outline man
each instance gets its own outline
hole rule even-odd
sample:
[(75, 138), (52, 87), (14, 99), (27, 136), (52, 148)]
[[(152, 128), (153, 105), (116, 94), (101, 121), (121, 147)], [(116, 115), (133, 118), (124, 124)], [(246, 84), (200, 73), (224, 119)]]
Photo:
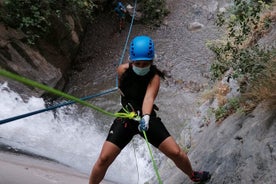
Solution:
[(125, 7), (122, 3), (123, 2), (117, 2), (117, 5), (114, 10), (116, 13), (119, 19), (119, 32), (120, 34), (123, 28), (124, 30), (125, 24), (125, 20), (127, 11)]
[(108, 168), (126, 145), (130, 142), (134, 135), (138, 134), (144, 138), (143, 133), (145, 130), (150, 143), (157, 148), (174, 162), (177, 167), (181, 170), (194, 182), (201, 182), (208, 181), (211, 176), (208, 171), (194, 171), (186, 154), (177, 144), (166, 128), (161, 119), (156, 115), (154, 102), (159, 90), (160, 84), (160, 79), (164, 78), (164, 74), (153, 64), (154, 54), (154, 44), (151, 38), (147, 36), (137, 36), (132, 41), (130, 45), (130, 63), (125, 63), (120, 65), (117, 70), (119, 78), (119, 88), (121, 92), (121, 103), (123, 107), (119, 112), (124, 112), (123, 108), (139, 113), (142, 117), (140, 122), (131, 119), (117, 118), (114, 121), (112, 125), (99, 157), (94, 166), (90, 178), (90, 184), (99, 184), (103, 179)]

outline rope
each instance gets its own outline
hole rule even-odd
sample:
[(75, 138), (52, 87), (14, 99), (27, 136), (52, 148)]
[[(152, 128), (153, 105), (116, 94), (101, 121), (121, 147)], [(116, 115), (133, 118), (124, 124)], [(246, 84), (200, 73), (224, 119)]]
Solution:
[[(127, 118), (132, 119), (138, 121), (142, 118), (139, 116), (134, 112), (130, 112), (125, 109), (124, 114), (123, 112), (111, 113), (91, 104), (85, 101), (83, 100), (85, 100), (106, 94), (114, 91), (118, 89), (118, 75), (117, 73), (116, 80), (116, 87), (102, 92), (98, 94), (93, 95), (82, 98), (78, 98), (50, 87), (37, 82), (20, 76), (7, 71), (2, 69), (0, 69), (0, 75), (10, 78), (27, 85), (39, 88), (48, 92), (65, 98), (71, 100), (71, 101), (53, 106), (43, 109), (28, 113), (24, 114), (14, 117), (5, 119), (0, 121), (0, 124), (4, 124), (8, 122), (12, 121), (26, 117), (36, 114), (55, 109), (64, 106), (72, 104), (77, 102), (78, 103), (91, 108), (108, 116), (115, 117)], [(158, 179), (159, 184), (163, 184), (162, 183), (158, 170), (158, 169), (153, 156), (152, 151), (149, 144), (147, 136), (145, 131), (143, 131), (143, 132), (147, 145), (153, 165), (156, 174)], [(123, 60), (126, 50), (133, 24), (135, 15), (136, 9), (137, 0), (135, 0), (134, 10), (133, 13), (130, 28), (128, 34), (123, 51), (122, 55), (120, 59), (119, 64), (120, 65), (122, 64)]]
[(137, 184), (141, 183), (140, 182), (140, 174), (138, 164), (138, 160), (137, 162), (138, 158), (137, 160), (136, 150), (134, 146), (134, 142), (132, 138), (132, 145), (135, 158), (135, 163), (136, 163), (135, 167), (136, 165), (137, 177)]
[[(125, 54), (129, 39), (132, 29), (134, 21), (136, 10), (136, 8), (137, 0), (135, 0), (134, 6), (133, 13), (130, 26), (129, 30), (125, 43), (124, 47), (123, 52), (119, 61), (119, 65), (121, 65), (123, 61)], [(116, 80), (116, 87), (118, 87), (118, 83), (119, 83), (118, 79), (118, 75), (117, 73)]]
[[(159, 184), (162, 184), (162, 181), (160, 177), (156, 163), (153, 156), (152, 151), (149, 144), (147, 136), (145, 131), (143, 131), (143, 132), (145, 139), (150, 155), (153, 165), (154, 169), (158, 179)], [(119, 65), (122, 64), (126, 49), (129, 39), (133, 24), (136, 11), (136, 8), (137, 0), (135, 0), (135, 3), (132, 18), (130, 28), (128, 34), (123, 51), (122, 55), (119, 62)], [(137, 121), (140, 121), (141, 117), (138, 116), (131, 118)], [(118, 74), (116, 77), (116, 86), (118, 89)], [(136, 159), (136, 163), (138, 174), (138, 183), (139, 181), (139, 173), (138, 168), (137, 161)], [(125, 108), (124, 111), (130, 116), (131, 116), (130, 114), (134, 112), (127, 112), (127, 111)], [(134, 152), (135, 154), (135, 149)], [(135, 156), (136, 158), (136, 153)], [(119, 114), (118, 112), (117, 114)]]
[(119, 117), (132, 119), (136, 118), (137, 114), (133, 112), (131, 113), (130, 114), (127, 110), (125, 113), (111, 113), (100, 108), (87, 102), (82, 100), (78, 98), (68, 94), (55, 89), (37, 82), (20, 76), (7, 71), (2, 69), (0, 69), (0, 75), (7, 77), (22, 83), (24, 84), (38, 88), (53, 94), (60, 96), (78, 103), (91, 108), (108, 116), (115, 117)]
[(148, 148), (150, 155), (153, 165), (156, 175), (158, 179), (158, 183), (161, 184), (162, 184), (162, 181), (160, 176), (158, 170), (157, 166), (152, 153), (151, 147), (150, 147), (148, 139), (145, 131), (143, 131), (143, 134)]
[[(20, 115), (5, 119), (1, 120), (0, 121), (0, 125), (3, 124), (20, 119), (37, 114), (48, 111), (52, 110), (65, 106), (70, 105), (75, 103), (75, 101), (70, 101), (55, 105), (42, 109), (28, 113)], [(108, 93), (110, 93), (117, 90), (117, 88), (111, 88), (111, 89), (103, 91), (100, 93), (93, 95), (82, 98), (79, 99), (84, 100), (85, 100), (96, 97), (104, 95)]]
[[(59, 104), (35, 111), (16, 116), (9, 118), (1, 120), (0, 121), (0, 125), (3, 124), (13, 121), (31, 116), (37, 114), (48, 111), (52, 110), (65, 106), (70, 105), (75, 103), (75, 101), (70, 101), (68, 102), (67, 102)], [(129, 39), (132, 29), (135, 15), (137, 0), (135, 0), (134, 10), (132, 18), (131, 23), (127, 37), (122, 54), (118, 65), (121, 65), (123, 61), (128, 43)], [(86, 100), (94, 98), (100, 96), (116, 91), (118, 88), (118, 75), (117, 73), (116, 80), (116, 87), (106, 90), (97, 94), (88, 96), (86, 97), (80, 98), (81, 101)], [(133, 116), (133, 114), (130, 115)]]

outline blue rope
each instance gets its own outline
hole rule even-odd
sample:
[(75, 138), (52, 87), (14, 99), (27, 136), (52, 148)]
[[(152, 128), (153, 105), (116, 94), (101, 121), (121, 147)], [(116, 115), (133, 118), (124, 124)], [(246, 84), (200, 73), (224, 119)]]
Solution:
[[(75, 103), (75, 101), (69, 101), (67, 102), (51, 106), (47, 108), (43, 109), (42, 109), (28, 113), (24, 114), (9, 118), (1, 120), (0, 121), (0, 125), (3, 124), (20, 119), (30, 116), (40, 113), (44, 112), (65, 106), (70, 105)], [(108, 90), (103, 91), (100, 93), (85, 97), (83, 98), (79, 98), (82, 100), (86, 100), (100, 96), (116, 91), (119, 88), (115, 87)]]
[[(121, 65), (123, 61), (125, 54), (129, 39), (132, 29), (135, 16), (136, 10), (136, 8), (137, 0), (135, 0), (135, 2), (132, 18), (131, 23), (127, 37), (124, 47), (123, 52), (119, 61), (119, 65)], [(118, 74), (116, 77), (116, 87), (118, 87), (118, 82), (119, 84), (118, 78)]]
[[(0, 121), (0, 125), (3, 124), (20, 119), (30, 116), (40, 113), (52, 110), (65, 106), (70, 105), (76, 103), (73, 101), (69, 101), (64, 103), (55, 105), (44, 109), (39, 110), (24, 114), (1, 120)], [(123, 51), (122, 55), (120, 59), (119, 64), (120, 65), (122, 64), (123, 60), (126, 50), (129, 39), (133, 24), (135, 15), (137, 0), (135, 0), (134, 10), (131, 22), (130, 28), (128, 34)], [(116, 91), (118, 88), (118, 75), (117, 73), (116, 80), (116, 87), (106, 90), (100, 93), (82, 98), (79, 98), (82, 100), (86, 100), (94, 98), (100, 96)]]
[[(69, 101), (64, 103), (63, 103), (48, 107), (48, 108), (43, 109), (20, 115), (2, 120), (0, 121), (0, 125), (3, 124), (20, 119), (30, 116), (40, 113), (44, 112), (58, 108), (68, 105), (74, 104), (76, 102), (74, 101)], [(136, 7), (137, 0), (135, 0), (135, 4), (130, 27), (128, 34), (123, 51), (122, 55), (119, 62), (119, 65), (121, 65), (123, 61), (126, 49), (129, 39), (133, 24), (135, 15)], [(82, 100), (86, 100), (100, 96), (116, 91), (118, 88), (118, 75), (117, 73), (116, 80), (116, 87), (103, 91), (100, 93), (92, 95), (83, 98), (79, 98)], [(162, 184), (162, 181), (159, 174), (155, 161), (153, 157), (152, 153), (145, 131), (143, 131), (144, 136), (150, 153), (151, 159), (153, 163), (154, 169), (156, 173), (156, 175), (158, 179), (159, 184)]]

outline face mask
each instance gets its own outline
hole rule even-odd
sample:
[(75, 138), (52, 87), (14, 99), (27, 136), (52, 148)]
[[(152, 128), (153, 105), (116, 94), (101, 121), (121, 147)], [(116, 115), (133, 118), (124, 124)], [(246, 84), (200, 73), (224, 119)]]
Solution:
[(133, 68), (133, 70), (137, 75), (142, 76), (146, 75), (150, 70), (150, 65), (146, 67), (140, 68), (141, 67), (137, 67), (133, 65), (132, 70)]

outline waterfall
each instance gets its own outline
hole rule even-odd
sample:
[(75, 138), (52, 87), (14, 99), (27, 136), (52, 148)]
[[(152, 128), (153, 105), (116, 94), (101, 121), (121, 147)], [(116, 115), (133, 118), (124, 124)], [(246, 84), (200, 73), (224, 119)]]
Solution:
[[(15, 150), (20, 150), (20, 152), (25, 152), (44, 157), (54, 160), (60, 163), (76, 169), (83, 173), (89, 175), (92, 167), (98, 156), (107, 135), (107, 131), (97, 125), (101, 121), (96, 119), (93, 114), (93, 110), (85, 112), (79, 113), (77, 105), (71, 105), (57, 109), (54, 111), (49, 111), (31, 116), (4, 124), (0, 125), (0, 144), (5, 145), (5, 149), (11, 148)], [(120, 183), (143, 183), (153, 176), (154, 178), (154, 173), (146, 145), (143, 139), (139, 137), (135, 137), (133, 141), (124, 149), (108, 170), (105, 179)], [(46, 102), (41, 98), (31, 97), (27, 99), (23, 99), (20, 95), (9, 88), (7, 83), (0, 84), (0, 120), (46, 108)]]

